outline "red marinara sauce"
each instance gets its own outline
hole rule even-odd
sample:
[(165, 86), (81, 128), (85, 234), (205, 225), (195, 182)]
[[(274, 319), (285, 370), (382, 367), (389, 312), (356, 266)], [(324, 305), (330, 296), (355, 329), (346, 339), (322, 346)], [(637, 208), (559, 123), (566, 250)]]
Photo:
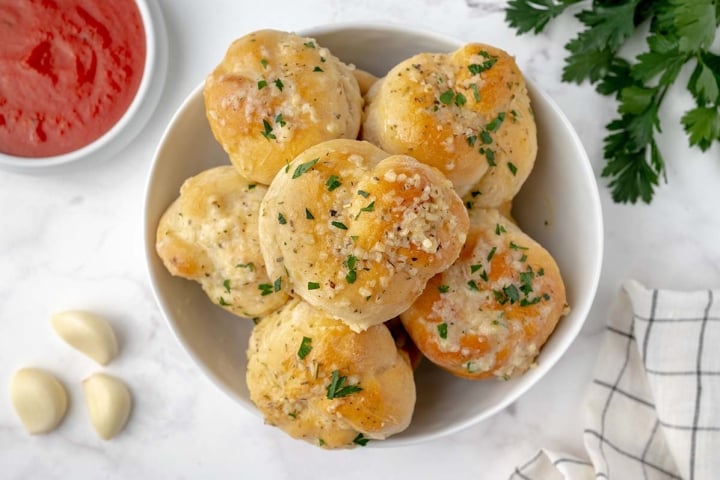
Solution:
[(139, 10), (134, 0), (0, 0), (0, 152), (21, 157), (47, 157), (71, 152), (91, 143), (113, 127), (129, 107), (140, 85), (146, 54), (145, 32)]

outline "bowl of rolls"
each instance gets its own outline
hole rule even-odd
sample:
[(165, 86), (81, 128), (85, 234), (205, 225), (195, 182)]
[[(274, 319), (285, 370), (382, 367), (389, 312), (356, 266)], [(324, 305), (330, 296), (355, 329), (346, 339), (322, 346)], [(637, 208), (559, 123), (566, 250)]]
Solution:
[(554, 102), (523, 75), (511, 53), (481, 39), (465, 42), (403, 27), (353, 24), (318, 28), (296, 33), (265, 29), (240, 33), (174, 115), (155, 154), (146, 190), (144, 241), (151, 282), (159, 307), (180, 343), (214, 384), (277, 431), (326, 449), (405, 445), (443, 436), (473, 425), (506, 407), (541, 379), (565, 352), (583, 325), (596, 291), (602, 258), (602, 219), (597, 187), (588, 158), (573, 128)]

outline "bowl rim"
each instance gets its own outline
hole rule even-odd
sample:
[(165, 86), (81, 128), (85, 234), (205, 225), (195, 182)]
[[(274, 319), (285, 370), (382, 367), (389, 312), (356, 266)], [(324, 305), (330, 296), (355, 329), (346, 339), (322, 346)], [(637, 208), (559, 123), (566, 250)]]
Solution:
[[(598, 252), (591, 265), (588, 283), (590, 288), (584, 290), (581, 303), (573, 305), (573, 314), (580, 316), (564, 334), (550, 356), (546, 356), (539, 365), (514, 381), (522, 381), (523, 385), (511, 391), (493, 406), (477, 414), (429, 433), (417, 434), (410, 437), (394, 436), (381, 442), (371, 442), (372, 447), (387, 448), (420, 444), (456, 433), (478, 424), (506, 408), (536, 386), (565, 354), (585, 324), (596, 296), (602, 269), (604, 253), (604, 225), (599, 190), (589, 157), (579, 136), (563, 111), (550, 95), (536, 85), (532, 79), (524, 75), (531, 96), (541, 98), (544, 103), (562, 123), (575, 150), (579, 155), (580, 170), (587, 183), (593, 187), (589, 189), (589, 215), (593, 220), (592, 228), (597, 232), (593, 237), (593, 250)], [(150, 218), (146, 207), (157, 172), (157, 160), (176, 122), (185, 112), (189, 105), (202, 95), (204, 80), (191, 90), (178, 107), (167, 124), (154, 153), (147, 178), (143, 208), (143, 237), (146, 265), (152, 291), (157, 305), (177, 342), (208, 380), (219, 390), (235, 400), (255, 417), (263, 417), (250, 401), (226, 386), (219, 377), (208, 367), (182, 338), (180, 332), (160, 297), (152, 271), (152, 260), (155, 255), (154, 242), (149, 242), (149, 234), (154, 238), (155, 227), (149, 224), (158, 220)], [(467, 42), (460, 39), (425, 29), (388, 22), (342, 22), (300, 29), (295, 33), (305, 36), (328, 35), (355, 29), (417, 35), (459, 47)]]
[[(163, 58), (165, 54), (165, 28), (161, 12), (153, 0), (133, 0), (138, 9), (144, 29), (145, 45), (145, 59), (141, 81), (131, 103), (116, 123), (102, 135), (91, 142), (77, 149), (62, 154), (44, 157), (26, 157), (7, 154), (0, 151), (0, 166), (23, 170), (35, 171), (48, 167), (59, 166), (91, 156), (103, 150), (129, 130), (139, 111), (146, 109), (152, 110), (157, 102), (158, 98), (151, 98), (154, 93), (151, 88), (156, 78), (161, 84), (164, 79), (165, 62)], [(129, 141), (133, 135), (128, 134), (122, 141)], [(142, 125), (135, 125), (135, 129), (138, 133)]]

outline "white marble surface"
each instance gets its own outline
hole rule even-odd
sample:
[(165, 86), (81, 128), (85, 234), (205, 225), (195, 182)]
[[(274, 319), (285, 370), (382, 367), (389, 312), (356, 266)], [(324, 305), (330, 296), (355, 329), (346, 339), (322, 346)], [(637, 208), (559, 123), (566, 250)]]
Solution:
[[(29, 438), (13, 413), (6, 391), (0, 392), (0, 477), (5, 479), (124, 478), (448, 478), (502, 479), (543, 446), (582, 455), (583, 396), (602, 337), (606, 311), (616, 295), (621, 280), (632, 276), (651, 286), (681, 288), (720, 287), (720, 187), (720, 150), (716, 147), (705, 155), (690, 149), (677, 119), (691, 102), (682, 86), (670, 92), (663, 113), (664, 134), (660, 141), (668, 166), (669, 184), (661, 186), (652, 205), (613, 205), (603, 179), (599, 179), (606, 227), (604, 270), (594, 308), (577, 340), (556, 367), (520, 400), (489, 420), (450, 437), (412, 447), (359, 449), (332, 453), (290, 439), (240, 408), (208, 381), (174, 339), (152, 298), (143, 258), (141, 224), (145, 180), (155, 146), (173, 111), (185, 96), (219, 60), (231, 40), (251, 30), (266, 27), (295, 30), (333, 22), (386, 21), (430, 29), (468, 41), (475, 40), (496, 44), (515, 54), (522, 70), (555, 99), (575, 126), (600, 177), (604, 126), (614, 114), (614, 105), (588, 86), (563, 85), (560, 81), (564, 42), (579, 29), (573, 18), (560, 18), (544, 35), (518, 37), (504, 23), (502, 0), (397, 0), (380, 2), (331, 0), (255, 2), (244, 0), (160, 0), (168, 31), (170, 50), (168, 78), (160, 105), (141, 135), (126, 150), (106, 161), (87, 161), (78, 169), (34, 176), (0, 171), (0, 390), (4, 390), (16, 368), (31, 365), (50, 369), (66, 383), (72, 398), (68, 416), (56, 433)], [(126, 431), (110, 443), (97, 439), (87, 421), (79, 381), (97, 369), (54, 337), (49, 325), (49, 314), (67, 308), (84, 308), (104, 313), (117, 325), (122, 345), (122, 355), (106, 370), (125, 379), (135, 393), (136, 406)]]

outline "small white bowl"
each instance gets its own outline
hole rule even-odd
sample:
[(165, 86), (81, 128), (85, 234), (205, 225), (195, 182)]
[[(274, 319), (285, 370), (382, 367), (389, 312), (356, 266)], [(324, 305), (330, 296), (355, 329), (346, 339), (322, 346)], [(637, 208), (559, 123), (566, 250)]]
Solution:
[(0, 167), (10, 170), (32, 173), (44, 171), (89, 157), (100, 157), (107, 158), (116, 153), (140, 132), (154, 110), (160, 97), (167, 67), (167, 37), (161, 10), (154, 0), (135, 0), (143, 23), (146, 45), (146, 53), (143, 73), (140, 84), (133, 100), (122, 116), (108, 131), (92, 142), (71, 152), (47, 157), (23, 157), (10, 155), (0, 152)]
[[(540, 354), (537, 366), (519, 378), (505, 382), (496, 380), (474, 381), (457, 378), (424, 361), (416, 373), (417, 402), (411, 426), (404, 432), (385, 441), (370, 443), (375, 446), (407, 445), (446, 435), (480, 422), (507, 406), (540, 380), (565, 352), (582, 327), (593, 301), (600, 275), (603, 247), (602, 215), (597, 187), (589, 161), (581, 143), (568, 120), (552, 100), (528, 80), (538, 131), (539, 152), (534, 170), (515, 201), (513, 212), (520, 226), (553, 254), (564, 276), (571, 313), (563, 318)], [(211, 303), (196, 283), (170, 276), (155, 252), (155, 232), (160, 216), (178, 194), (179, 188), (185, 179), (213, 166), (229, 163), (227, 156), (214, 139), (205, 117), (201, 84), (192, 92), (173, 117), (159, 145), (147, 185), (145, 211), (145, 248), (151, 281), (158, 304), (179, 341), (202, 370), (219, 388), (255, 414), (260, 415), (251, 402), (245, 381), (246, 349), (253, 322), (236, 318)], [(301, 33), (313, 37), (344, 61), (381, 76), (397, 63), (419, 52), (444, 52), (456, 49), (462, 42), (426, 32), (399, 27), (354, 24), (312, 29)]]

